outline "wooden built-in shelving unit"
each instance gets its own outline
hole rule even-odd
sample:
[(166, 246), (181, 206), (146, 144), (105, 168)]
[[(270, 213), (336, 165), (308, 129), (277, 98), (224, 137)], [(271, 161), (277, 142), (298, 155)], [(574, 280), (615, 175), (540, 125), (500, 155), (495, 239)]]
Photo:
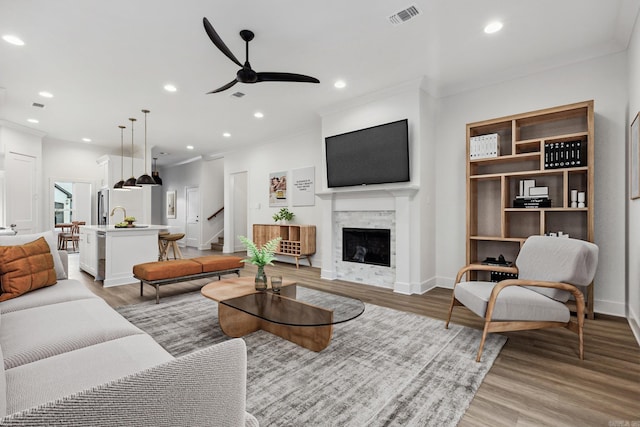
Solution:
[[(514, 260), (527, 237), (561, 231), (571, 237), (594, 242), (594, 119), (593, 100), (468, 124), (466, 128), (467, 150), (467, 264), (480, 263), (487, 257), (496, 257), (502, 253), (509, 262)], [(576, 167), (545, 168), (545, 144), (558, 142), (579, 142), (586, 145), (586, 164)], [(519, 193), (519, 182), (524, 179), (534, 179), (537, 186), (548, 187), (552, 207), (530, 208), (513, 208), (513, 200)], [(500, 155), (492, 158), (471, 159), (471, 137), (495, 133), (499, 135)], [(585, 208), (571, 207), (570, 194), (572, 189), (585, 193)], [(589, 317), (593, 318), (593, 284), (588, 287), (586, 298)]]

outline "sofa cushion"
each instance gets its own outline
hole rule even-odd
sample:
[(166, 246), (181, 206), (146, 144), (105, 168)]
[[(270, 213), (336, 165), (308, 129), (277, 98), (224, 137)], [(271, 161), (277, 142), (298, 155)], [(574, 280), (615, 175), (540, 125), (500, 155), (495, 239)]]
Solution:
[(49, 357), (119, 338), (144, 333), (130, 323), (100, 299), (85, 299), (42, 306), (3, 314), (0, 326), (0, 340), (3, 348), (5, 369), (9, 369)]
[[(511, 286), (503, 289), (498, 295), (491, 320), (502, 321), (549, 321), (568, 322), (570, 318), (570, 312), (566, 305), (527, 288), (519, 286)], [(484, 318), (491, 293), (496, 283), (477, 281), (459, 283), (455, 288), (455, 298), (477, 315)]]
[(196, 257), (189, 259), (202, 265), (202, 273), (236, 269), (245, 267), (242, 261), (242, 258), (233, 256), (215, 255)]
[(180, 259), (158, 262), (151, 262), (139, 264), (133, 267), (133, 273), (136, 278), (149, 281), (174, 278), (202, 273), (202, 265), (189, 259)]
[(57, 248), (57, 243), (56, 239), (51, 231), (41, 233), (7, 236), (0, 236), (0, 246), (11, 246), (20, 245), (34, 241), (41, 237), (44, 237), (51, 251), (57, 278), (61, 280), (67, 278), (67, 274), (64, 268), (62, 261), (58, 252), (55, 248)]
[(79, 349), (6, 370), (8, 393), (7, 412), (14, 413), (38, 405), (56, 400), (68, 395), (106, 383), (174, 359), (171, 355), (167, 352), (149, 336), (145, 334), (125, 337)]
[(76, 280), (67, 279), (65, 280), (59, 280), (55, 286), (42, 288), (37, 290), (23, 295), (19, 298), (14, 298), (0, 303), (0, 313), (5, 313), (63, 302), (85, 299), (100, 298), (83, 284)]
[(45, 238), (41, 237), (35, 241), (21, 245), (9, 246), (0, 246), (0, 269), (2, 293), (0, 297), (0, 301), (5, 301), (42, 287), (54, 285), (56, 281), (56, 274), (54, 269), (53, 258)]

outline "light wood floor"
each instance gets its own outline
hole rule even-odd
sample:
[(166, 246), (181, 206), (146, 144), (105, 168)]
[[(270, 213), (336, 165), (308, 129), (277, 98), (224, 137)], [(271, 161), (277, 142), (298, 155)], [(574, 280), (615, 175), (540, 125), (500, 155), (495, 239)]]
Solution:
[[(625, 319), (596, 314), (596, 320), (585, 320), (585, 361), (580, 361), (577, 355), (577, 336), (565, 329), (553, 329), (504, 333), (508, 340), (459, 425), (466, 426), (640, 426), (640, 349)], [(436, 288), (423, 295), (400, 295), (386, 289), (346, 282), (320, 280), (319, 269), (306, 267), (296, 270), (294, 265), (279, 263), (268, 268), (268, 274), (280, 273), (286, 278), (298, 280), (312, 287), (361, 299), (365, 302), (445, 320), (452, 290)], [(146, 286), (144, 298), (139, 296), (139, 284), (104, 288), (89, 275), (79, 271), (77, 254), (69, 257), (70, 276), (83, 282), (113, 307), (154, 300), (154, 288)], [(482, 321), (465, 308), (455, 308), (452, 322), (481, 330)], [(208, 279), (192, 284), (165, 285), (160, 289), (162, 297), (199, 289)], [(183, 252), (186, 258), (209, 253), (186, 248)], [(241, 275), (250, 276), (255, 275), (255, 268), (248, 264)]]

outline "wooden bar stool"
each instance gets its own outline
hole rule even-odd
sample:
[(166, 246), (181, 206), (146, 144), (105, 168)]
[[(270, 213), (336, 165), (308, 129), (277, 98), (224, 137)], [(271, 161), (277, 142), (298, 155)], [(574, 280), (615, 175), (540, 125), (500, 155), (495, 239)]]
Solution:
[(161, 250), (160, 260), (169, 260), (168, 253), (170, 247), (173, 251), (174, 259), (182, 259), (183, 257), (179, 247), (176, 242), (184, 237), (186, 235), (183, 233), (177, 233), (175, 234), (159, 234), (159, 242)]
[(166, 249), (168, 242), (162, 237), (167, 236), (170, 234), (168, 231), (160, 231), (158, 235), (158, 250), (159, 248), (158, 257), (158, 261), (163, 261), (164, 259), (164, 254), (166, 253)]

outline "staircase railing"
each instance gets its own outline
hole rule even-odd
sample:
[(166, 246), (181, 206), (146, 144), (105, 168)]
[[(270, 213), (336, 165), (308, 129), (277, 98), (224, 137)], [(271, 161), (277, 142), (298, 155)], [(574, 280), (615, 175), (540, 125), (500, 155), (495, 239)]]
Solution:
[(222, 207), (217, 211), (207, 218), (207, 220), (210, 220), (215, 217), (219, 214), (224, 210), (224, 206)]

